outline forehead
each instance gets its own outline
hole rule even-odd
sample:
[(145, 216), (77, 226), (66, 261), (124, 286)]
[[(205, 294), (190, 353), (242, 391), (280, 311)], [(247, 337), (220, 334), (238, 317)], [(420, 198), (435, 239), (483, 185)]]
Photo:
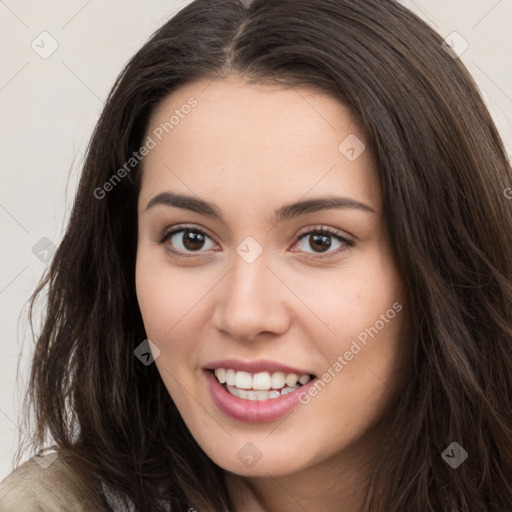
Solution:
[(280, 204), (285, 198), (295, 200), (309, 194), (338, 193), (372, 202), (375, 209), (380, 208), (375, 163), (367, 145), (364, 150), (365, 136), (347, 107), (332, 97), (310, 88), (286, 87), (279, 85), (252, 85), (238, 79), (232, 79), (196, 82), (179, 88), (165, 99), (151, 119), (146, 136), (152, 138), (155, 144), (143, 161), (143, 176), (140, 202), (146, 204), (151, 195), (169, 189), (205, 196), (226, 194), (234, 200), (233, 194), (246, 204), (273, 198)]

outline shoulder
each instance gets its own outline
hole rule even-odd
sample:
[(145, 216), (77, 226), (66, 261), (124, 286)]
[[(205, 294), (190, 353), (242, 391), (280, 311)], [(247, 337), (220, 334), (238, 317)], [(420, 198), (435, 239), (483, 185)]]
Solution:
[(78, 471), (71, 458), (62, 452), (52, 451), (40, 456), (32, 458), (18, 467), (0, 483), (0, 512), (62, 512), (66, 511), (81, 512), (104, 511), (109, 509), (101, 504), (100, 493), (96, 493), (88, 480)]

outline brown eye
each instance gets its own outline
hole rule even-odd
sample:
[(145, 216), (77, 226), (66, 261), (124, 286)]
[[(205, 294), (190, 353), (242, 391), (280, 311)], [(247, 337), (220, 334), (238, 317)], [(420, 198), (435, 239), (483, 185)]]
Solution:
[(203, 234), (187, 230), (183, 232), (182, 239), (182, 243), (185, 248), (192, 251), (196, 250), (201, 249), (205, 242), (205, 237)]
[(186, 228), (182, 227), (166, 232), (160, 242), (162, 244), (166, 243), (170, 246), (169, 250), (177, 254), (187, 255), (191, 252), (205, 252), (200, 249), (210, 249), (216, 245), (207, 234), (198, 229)]
[[(326, 253), (326, 257), (342, 252), (355, 244), (353, 241), (330, 229), (324, 228), (316, 228), (318, 229), (311, 230), (300, 235), (297, 244), (299, 250), (311, 254), (319, 254)], [(332, 247), (334, 250), (329, 251)]]

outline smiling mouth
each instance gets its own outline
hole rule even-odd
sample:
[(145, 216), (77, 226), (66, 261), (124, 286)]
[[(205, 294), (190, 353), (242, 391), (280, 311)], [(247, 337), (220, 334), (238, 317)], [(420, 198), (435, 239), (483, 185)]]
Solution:
[(215, 377), (220, 384), (232, 395), (239, 398), (252, 401), (263, 401), (275, 399), (285, 395), (298, 389), (316, 376), (307, 374), (299, 375), (293, 373), (275, 372), (267, 372), (251, 373), (243, 371), (236, 371), (232, 369), (217, 368), (214, 370), (209, 370)]

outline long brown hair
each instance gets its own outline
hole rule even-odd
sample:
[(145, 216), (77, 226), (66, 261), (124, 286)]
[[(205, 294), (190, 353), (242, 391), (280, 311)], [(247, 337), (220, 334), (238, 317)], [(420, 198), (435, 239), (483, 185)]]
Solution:
[[(442, 38), (411, 12), (393, 0), (195, 0), (164, 24), (126, 65), (110, 93), (91, 140), (67, 230), (47, 272), (31, 298), (30, 316), (43, 289), (48, 289), (45, 318), (37, 338), (27, 399), (38, 421), (33, 444), (42, 445), (49, 435), (58, 446), (74, 453), (85, 471), (135, 503), (142, 511), (159, 511), (159, 498), (169, 499), (174, 510), (225, 511), (233, 509), (224, 478), (225, 472), (205, 455), (185, 426), (154, 365), (144, 366), (134, 355), (134, 349), (146, 338), (134, 286), (140, 165), (135, 165), (104, 195), (97, 193), (141, 146), (150, 117), (162, 100), (182, 84), (236, 74), (253, 83), (279, 82), (288, 86), (311, 86), (348, 106), (360, 123), (378, 163), (385, 215), (393, 249), (407, 289), (413, 374), (389, 415), (389, 429), (384, 433), (367, 496), (364, 512), (457, 511), (492, 511), (512, 508), (512, 202), (503, 195), (512, 179), (503, 144), (475, 84), (463, 64), (442, 48)], [(454, 440), (468, 452), (468, 459), (455, 470), (443, 460), (442, 453)]]

